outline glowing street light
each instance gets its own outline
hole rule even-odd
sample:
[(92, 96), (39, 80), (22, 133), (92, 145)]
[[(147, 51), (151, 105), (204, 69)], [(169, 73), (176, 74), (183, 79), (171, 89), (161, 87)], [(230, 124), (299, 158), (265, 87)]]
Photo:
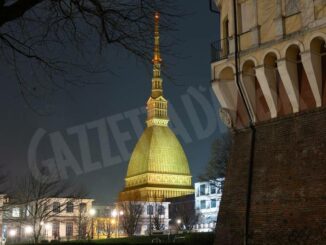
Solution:
[(180, 225), (181, 223), (181, 219), (177, 219), (177, 224)]
[(118, 213), (116, 209), (115, 209), (111, 212), (111, 216), (115, 218), (116, 216), (117, 218)]
[(116, 209), (115, 209), (111, 212), (111, 216), (114, 218), (118, 217), (117, 218), (116, 231), (116, 237), (119, 237), (119, 230), (120, 216), (123, 216), (124, 214), (124, 213), (121, 209), (120, 211)]
[(90, 216), (94, 217), (96, 214), (96, 210), (93, 208), (91, 208), (89, 212)]
[(17, 234), (17, 230), (15, 229), (10, 229), (9, 232), (9, 236), (11, 237), (15, 237)]
[(96, 214), (96, 210), (93, 208), (92, 207), (89, 211), (90, 216), (92, 217), (91, 222), (91, 239), (95, 238), (94, 237), (94, 217)]
[(51, 223), (46, 223), (45, 225), (45, 229), (48, 230), (50, 230), (52, 226)]
[(29, 235), (30, 234), (33, 232), (33, 227), (29, 225), (30, 226), (27, 226), (24, 228), (25, 234)]
[(51, 229), (52, 225), (51, 223), (45, 223), (44, 228), (45, 226), (45, 234), (48, 239), (49, 230)]

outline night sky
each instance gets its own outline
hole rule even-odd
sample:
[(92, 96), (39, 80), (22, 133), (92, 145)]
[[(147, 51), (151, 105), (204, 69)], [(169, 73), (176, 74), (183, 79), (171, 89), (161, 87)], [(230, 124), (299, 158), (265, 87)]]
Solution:
[[(99, 84), (72, 88), (67, 91), (58, 91), (52, 99), (51, 105), (54, 109), (50, 115), (41, 116), (33, 112), (19, 95), (15, 76), (6, 64), (2, 60), (0, 71), (1, 86), (0, 107), (1, 118), (0, 139), (0, 163), (6, 166), (12, 174), (18, 175), (25, 174), (30, 169), (28, 165), (28, 151), (33, 137), (41, 128), (46, 131), (37, 149), (37, 158), (39, 162), (55, 157), (49, 138), (50, 134), (62, 137), (78, 162), (81, 166), (81, 153), (76, 135), (71, 134), (70, 128), (78, 126), (88, 128), (94, 121), (101, 122), (116, 121), (119, 129), (126, 137), (125, 143), (127, 151), (131, 152), (138, 138), (139, 130), (135, 130), (132, 124), (139, 125), (129, 118), (131, 112), (139, 112), (143, 109), (150, 94), (151, 78), (150, 67), (146, 67), (141, 63), (129, 56), (116, 53), (109, 50), (104, 52), (105, 58), (98, 58), (98, 54), (94, 52), (94, 61), (108, 62), (112, 72), (89, 75), (89, 79)], [(165, 96), (176, 111), (177, 117), (170, 110), (171, 126), (175, 131), (187, 155), (194, 181), (204, 169), (210, 157), (210, 146), (212, 142), (224, 129), (218, 118), (217, 103), (210, 90), (210, 42), (218, 38), (218, 16), (209, 11), (208, 1), (187, 1), (183, 0), (179, 2), (190, 15), (180, 20), (176, 35), (179, 42), (174, 48), (182, 58), (169, 58), (168, 62), (174, 64), (172, 71), (173, 82), (165, 78), (163, 83)], [(108, 133), (111, 154), (116, 156), (116, 163), (105, 166), (96, 167), (92, 170), (86, 170), (81, 167), (82, 171), (76, 174), (72, 171), (68, 172), (69, 179), (79, 185), (83, 185), (88, 189), (90, 197), (95, 198), (98, 203), (113, 202), (123, 187), (129, 156), (120, 152), (125, 150), (120, 147), (121, 138), (113, 133), (114, 129), (109, 126)], [(103, 162), (97, 132), (93, 129), (86, 129), (92, 161)], [(144, 128), (145, 113), (141, 113), (140, 119)], [(166, 60), (163, 52), (162, 57)]]

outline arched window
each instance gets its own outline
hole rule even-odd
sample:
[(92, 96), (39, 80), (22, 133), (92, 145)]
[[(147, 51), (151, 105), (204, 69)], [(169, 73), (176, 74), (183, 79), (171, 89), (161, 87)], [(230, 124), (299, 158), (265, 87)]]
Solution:
[(264, 65), (265, 73), (268, 79), (268, 82), (272, 84), (270, 84), (272, 95), (273, 96), (275, 96), (277, 115), (280, 116), (284, 115), (289, 114), (292, 112), (292, 106), (284, 86), (277, 68), (277, 57), (275, 53), (271, 52), (265, 56), (264, 61)]
[(326, 56), (326, 52), (325, 41), (323, 38), (317, 37), (312, 40), (310, 44), (310, 48), (313, 66), (316, 77), (318, 81), (316, 82), (321, 82), (320, 87), (322, 99), (322, 105), (326, 105)]
[(253, 61), (252, 60), (248, 60), (243, 64), (242, 73), (242, 78), (243, 82), (251, 107), (253, 113), (256, 121), (263, 121), (269, 119), (271, 117), (268, 105), (267, 104), (266, 100), (259, 83), (256, 77), (255, 70), (255, 65)]
[(60, 213), (60, 203), (58, 202), (53, 202), (53, 212), (56, 213)]
[(301, 60), (300, 50), (298, 46), (296, 45), (292, 45), (287, 49), (286, 53), (286, 57), (287, 67), (289, 73), (295, 74), (296, 75), (292, 77), (294, 81), (291, 81), (298, 86), (299, 108), (300, 111), (316, 107), (316, 102), (311, 89), (308, 79)]
[(69, 213), (73, 213), (74, 209), (74, 206), (72, 201), (68, 201), (70, 202), (67, 202), (66, 207), (66, 212)]

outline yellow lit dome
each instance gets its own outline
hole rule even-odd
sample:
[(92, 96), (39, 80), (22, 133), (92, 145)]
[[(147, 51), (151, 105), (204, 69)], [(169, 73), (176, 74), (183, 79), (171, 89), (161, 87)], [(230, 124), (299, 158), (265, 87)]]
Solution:
[(126, 178), (145, 173), (162, 173), (186, 175), (190, 175), (190, 172), (187, 159), (182, 147), (175, 135), (169, 127), (159, 126), (152, 126), (146, 128), (135, 147), (130, 160)]

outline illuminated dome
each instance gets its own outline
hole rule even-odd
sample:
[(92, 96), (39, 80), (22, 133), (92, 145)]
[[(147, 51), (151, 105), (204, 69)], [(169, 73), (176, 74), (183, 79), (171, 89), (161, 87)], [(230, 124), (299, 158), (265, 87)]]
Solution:
[(147, 127), (140, 138), (132, 154), (128, 167), (127, 178), (147, 172), (164, 173), (190, 175), (190, 172), (187, 159), (182, 147), (173, 132), (169, 127), (161, 126), (153, 126), (151, 127)]
[(159, 35), (158, 26), (159, 16), (157, 12), (155, 15), (155, 33), (154, 38), (155, 42), (154, 49), (152, 86), (151, 95), (147, 102), (147, 126), (136, 145), (132, 154), (128, 167), (127, 175), (125, 179), (125, 187), (118, 197), (120, 201), (130, 200), (151, 201), (161, 201), (167, 198), (181, 196), (191, 194), (194, 192), (192, 185), (190, 172), (187, 159), (182, 147), (175, 135), (168, 126), (168, 101), (164, 98), (161, 74), (161, 59), (159, 47)]

